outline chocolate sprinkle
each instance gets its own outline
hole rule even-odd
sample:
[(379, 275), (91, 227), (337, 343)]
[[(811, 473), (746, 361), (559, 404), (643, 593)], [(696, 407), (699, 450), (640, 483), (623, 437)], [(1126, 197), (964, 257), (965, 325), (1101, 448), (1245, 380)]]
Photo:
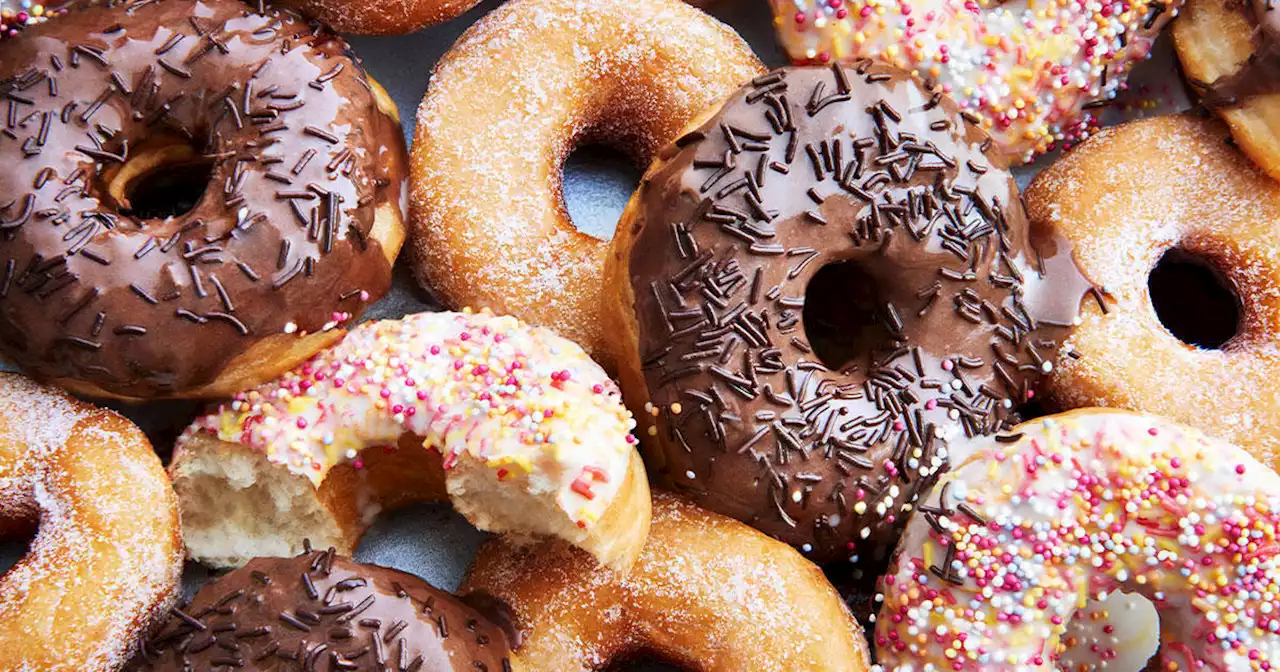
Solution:
[[(770, 81), (805, 102), (801, 108), (744, 88), (699, 130), (700, 140), (668, 149), (639, 192), (640, 206), (620, 229), (635, 232), (627, 242), (645, 380), (654, 413), (636, 408), (641, 437), (666, 458), (657, 480), (724, 514), (753, 510), (749, 523), (825, 561), (885, 553), (915, 500), (949, 466), (945, 436), (989, 434), (1007, 428), (1041, 372), (1035, 348), (1009, 348), (1006, 362), (989, 356), (1007, 332), (1016, 342), (1059, 343), (1067, 331), (1027, 313), (1022, 274), (1007, 259), (1037, 257), (1011, 176), (981, 150), (987, 139), (945, 96), (923, 109), (908, 74), (869, 62), (858, 69), (840, 66), (778, 70)], [(838, 294), (815, 301), (810, 282), (825, 267), (841, 262), (858, 270)], [(819, 322), (833, 324), (827, 333), (864, 333), (841, 361), (824, 361), (832, 347)], [(770, 161), (788, 165), (797, 146), (801, 168), (759, 179)], [(862, 311), (868, 324), (851, 322)]]

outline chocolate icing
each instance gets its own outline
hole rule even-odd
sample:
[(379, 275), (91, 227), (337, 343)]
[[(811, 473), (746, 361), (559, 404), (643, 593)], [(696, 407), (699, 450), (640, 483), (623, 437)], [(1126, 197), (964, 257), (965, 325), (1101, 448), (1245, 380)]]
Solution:
[(172, 611), (171, 617), (144, 644), (126, 670), (156, 670), (268, 669), (273, 670), (444, 672), (451, 670), (511, 672), (508, 634), (467, 604), (409, 574), (336, 557), (330, 552), (313, 551), (290, 559), (257, 559), (202, 589), (190, 604)]
[(1212, 83), (1192, 81), (1192, 85), (1200, 93), (1202, 104), (1211, 109), (1234, 108), (1247, 99), (1280, 91), (1280, 5), (1276, 5), (1275, 0), (1231, 0), (1230, 6), (1238, 5), (1238, 11), (1246, 15), (1254, 25), (1252, 39), (1254, 51), (1245, 63), (1234, 73), (1220, 77)]
[[(900, 70), (864, 62), (852, 67), (782, 69), (761, 77), (731, 97), (717, 115), (667, 149), (640, 188), (628, 254), (643, 368), (652, 407), (636, 413), (655, 433), (638, 432), (649, 451), (650, 473), (709, 509), (738, 518), (823, 560), (882, 555), (911, 505), (948, 465), (948, 444), (957, 437), (990, 433), (1009, 425), (1052, 360), (1089, 287), (1071, 259), (1069, 246), (1031, 234), (1012, 177), (985, 150), (990, 140), (946, 98), (922, 88)], [(868, 285), (847, 288), (850, 304), (860, 295), (874, 300), (874, 328), (866, 331), (851, 366), (831, 371), (813, 353), (802, 312), (810, 279), (827, 264), (855, 262)]]
[[(121, 0), (76, 10), (0, 44), (0, 178), (0, 351), (41, 377), (84, 379), (116, 394), (139, 397), (174, 395), (214, 380), (228, 362), (259, 339), (284, 332), (315, 332), (360, 312), (389, 288), (391, 270), (378, 243), (367, 239), (379, 203), (402, 207), (406, 154), (399, 125), (377, 109), (368, 78), (340, 37), (291, 13), (272, 9), (262, 14), (236, 0)], [(162, 220), (142, 220), (123, 213), (105, 188), (111, 174), (143, 147), (165, 137), (178, 139), (213, 163), (212, 180), (200, 201), (187, 214)]]

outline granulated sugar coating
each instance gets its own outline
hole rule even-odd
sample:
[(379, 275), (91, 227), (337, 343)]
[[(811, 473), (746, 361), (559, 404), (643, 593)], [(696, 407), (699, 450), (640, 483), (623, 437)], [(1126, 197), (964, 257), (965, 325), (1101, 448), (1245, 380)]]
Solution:
[[(1024, 195), (1033, 224), (1052, 228), (1069, 240), (1080, 269), (1105, 295), (1105, 311), (1098, 302), (1086, 302), (1081, 323), (1064, 345), (1062, 361), (1048, 381), (1053, 404), (1061, 407), (1106, 406), (1141, 411), (1180, 421), (1242, 446), (1274, 468), (1280, 455), (1280, 390), (1273, 382), (1280, 363), (1280, 229), (1280, 187), (1227, 142), (1227, 131), (1219, 122), (1190, 116), (1166, 116), (1107, 129), (1039, 174)], [(1240, 323), (1235, 336), (1219, 349), (1201, 348), (1182, 342), (1163, 326), (1151, 302), (1149, 273), (1167, 251), (1178, 249), (1219, 271), (1240, 302)]]
[(413, 166), (411, 247), (419, 281), (442, 296), (448, 305), (485, 307), (554, 329), (600, 359), (605, 348), (598, 319), (604, 255), (609, 246), (575, 229), (563, 206), (561, 166), (574, 147), (590, 141), (624, 148), (643, 166), (695, 116), (764, 69), (749, 48), (729, 27), (678, 0), (516, 0), (497, 9), (470, 28), (437, 66), (419, 112)]
[(529, 669), (577, 672), (602, 669), (635, 651), (649, 651), (692, 670), (751, 670), (757, 672), (816, 670), (860, 672), (869, 666), (864, 634), (820, 571), (792, 549), (726, 517), (707, 512), (668, 494), (654, 493), (652, 532), (638, 562), (625, 577), (595, 565), (585, 554), (553, 541), (522, 549), (506, 541), (493, 541), (482, 549), (460, 592), (492, 596), (508, 605), (523, 639), (518, 655)]
[(174, 599), (182, 566), (176, 499), (158, 459), (140, 430), (112, 412), (99, 410), (13, 374), (0, 374), (0, 532), (16, 532), (39, 522), (39, 528), (26, 556), (0, 579), (0, 662), (6, 670), (21, 672), (80, 672), (118, 669), (132, 653), (140, 633)]

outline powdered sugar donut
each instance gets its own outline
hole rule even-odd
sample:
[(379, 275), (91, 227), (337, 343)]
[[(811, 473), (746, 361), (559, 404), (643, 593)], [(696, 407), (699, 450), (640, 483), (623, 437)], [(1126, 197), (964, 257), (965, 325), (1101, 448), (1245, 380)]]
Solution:
[[(1083, 303), (1081, 321), (1064, 343), (1063, 356), (1046, 382), (1050, 406), (1064, 409), (1101, 405), (1150, 413), (1194, 426), (1214, 436), (1237, 444), (1274, 469), (1280, 466), (1280, 390), (1273, 382), (1280, 365), (1280, 257), (1280, 184), (1257, 168), (1243, 153), (1228, 144), (1228, 129), (1219, 121), (1190, 115), (1168, 115), (1107, 128), (1039, 173), (1023, 194), (1033, 226), (1054, 231), (1069, 242), (1073, 256), (1088, 281), (1099, 288), (1097, 300)], [(1184, 286), (1161, 295), (1156, 273), (1166, 261), (1179, 261), (1209, 276), (1205, 285), (1221, 290), (1201, 302)]]
[[(1118, 411), (1085, 410), (1024, 423), (1006, 435), (977, 440), (910, 521), (890, 573), (880, 581), (883, 600), (875, 637), (878, 661), (890, 670), (1054, 670), (1069, 647), (1064, 635), (1082, 608), (1120, 589), (1150, 598), (1158, 611), (1162, 647), (1157, 655), (1160, 670), (1267, 670), (1280, 663), (1280, 547), (1280, 477), (1239, 448), (1158, 418)], [(1105, 658), (1130, 653), (1122, 650), (1088, 660), (1089, 670), (1107, 666)], [(1158, 627), (1154, 620), (1128, 626)]]
[(592, 552), (600, 561), (623, 569), (633, 562), (646, 537), (651, 513), (647, 478), (630, 433), (635, 423), (623, 406), (616, 386), (578, 346), (544, 329), (530, 327), (513, 318), (466, 312), (421, 314), (360, 325), (341, 342), (273, 382), (243, 394), (192, 424), (179, 440), (171, 470), (180, 499), (187, 546), (193, 557), (218, 566), (236, 566), (259, 554), (286, 556), (302, 549), (306, 539), (348, 555), (379, 511), (415, 501), (449, 498), (456, 509), (481, 529), (523, 536), (554, 535)]
[(26, 555), (0, 578), (0, 669), (19, 672), (106, 672), (120, 668), (136, 648), (138, 637), (177, 595), (182, 559), (176, 499), (159, 461), (141, 430), (117, 414), (96, 408), (14, 374), (0, 372), (0, 537), (39, 527)]
[(1134, 63), (1147, 58), (1156, 35), (1182, 4), (1182, 0), (1104, 0), (1100, 2), (1039, 2), (1032, 0), (991, 3), (970, 0), (771, 0), (781, 41), (791, 58), (798, 63), (826, 62), (832, 59), (878, 58), (909, 70), (954, 98), (962, 110), (975, 115), (1013, 162), (1027, 161), (1061, 141), (1078, 138), (1086, 131), (1085, 111), (1113, 97), (1124, 88), (1125, 75)]
[(561, 192), (561, 165), (575, 146), (591, 142), (616, 145), (645, 166), (658, 148), (671, 141), (694, 115), (764, 70), (745, 42), (725, 25), (678, 0), (512, 0), (471, 27), (437, 65), (421, 107), (412, 157), (411, 240), (417, 278), (451, 305), (484, 307), (553, 329), (580, 344), (609, 369), (599, 317), (606, 243), (577, 230), (567, 214)]

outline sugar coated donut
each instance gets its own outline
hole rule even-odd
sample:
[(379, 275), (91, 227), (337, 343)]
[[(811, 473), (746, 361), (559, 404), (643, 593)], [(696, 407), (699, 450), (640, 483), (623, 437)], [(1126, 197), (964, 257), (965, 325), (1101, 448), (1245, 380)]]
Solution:
[(18, 672), (110, 672), (120, 668), (136, 648), (138, 637), (178, 594), (182, 563), (182, 548), (176, 499), (157, 457), (140, 429), (119, 415), (96, 408), (14, 374), (0, 372), (0, 537), (21, 535), (39, 525), (26, 555), (0, 577), (0, 669)]
[(0, 97), (7, 99), (8, 116), (0, 135), (0, 228), (0, 352), (32, 373), (80, 393), (121, 397), (224, 397), (278, 375), (343, 335), (343, 325), (389, 288), (391, 264), (402, 242), (407, 157), (394, 106), (351, 56), (345, 40), (288, 12), (271, 9), (261, 15), (237, 0), (108, 1), (92, 3), (0, 42)]
[(522, 669), (511, 660), (508, 634), (479, 611), (411, 574), (341, 558), (331, 549), (327, 552), (309, 550), (294, 558), (259, 558), (202, 588), (190, 604), (174, 610), (168, 622), (154, 632), (127, 669), (131, 672), (153, 672), (238, 669), (321, 670), (361, 672), (511, 672)]
[[(1280, 248), (1280, 187), (1228, 143), (1227, 130), (1217, 121), (1189, 116), (1167, 116), (1107, 129), (1041, 172), (1024, 193), (1032, 222), (1053, 229), (1070, 241), (1076, 261), (1088, 279), (1102, 289), (1097, 301), (1086, 302), (1081, 321), (1064, 345), (1065, 355), (1049, 380), (1047, 392), (1054, 407), (1109, 406), (1156, 414), (1188, 424), (1241, 446), (1274, 468), (1280, 467), (1280, 392), (1272, 382), (1280, 366), (1280, 263), (1274, 252)], [(1170, 285), (1174, 294), (1158, 307), (1158, 267), (1178, 259), (1221, 283), (1225, 297), (1197, 302), (1187, 286)], [(1169, 329), (1181, 327), (1182, 338)]]
[(1268, 0), (1189, 0), (1181, 19), (1173, 24), (1172, 31), (1177, 52), (1188, 80), (1201, 95), (1201, 101), (1220, 115), (1229, 125), (1233, 138), (1246, 153), (1274, 178), (1280, 179), (1280, 83), (1280, 9)]
[(599, 560), (624, 569), (633, 562), (647, 533), (651, 510), (646, 477), (630, 432), (635, 423), (621, 402), (616, 385), (580, 348), (546, 330), (486, 313), (426, 313), (357, 326), (343, 341), (275, 381), (244, 394), (197, 421), (179, 438), (172, 470), (181, 505), (188, 547), (194, 558), (216, 565), (239, 565), (256, 553), (290, 554), (301, 548), (305, 537), (349, 553), (380, 508), (450, 496), (455, 508), (479, 528), (519, 535), (545, 534), (560, 537), (591, 551)]
[[(823, 560), (884, 553), (915, 498), (947, 467), (948, 443), (957, 436), (988, 433), (1008, 423), (1052, 361), (1087, 287), (1053, 240), (1032, 240), (1015, 185), (984, 151), (988, 136), (960, 116), (951, 100), (919, 87), (905, 71), (867, 63), (785, 69), (758, 78), (662, 152), (625, 211), (606, 272), (608, 332), (616, 339), (624, 397), (638, 418), (648, 466), (657, 479), (712, 510), (738, 518)], [(824, 293), (817, 277), (828, 265), (839, 280)]]
[(439, 293), (448, 304), (482, 306), (551, 328), (578, 343), (599, 360), (605, 354), (599, 308), (606, 243), (578, 231), (568, 217), (561, 194), (561, 166), (574, 146), (598, 141), (625, 149), (642, 165), (700, 110), (718, 100), (764, 69), (748, 47), (730, 28), (678, 0), (513, 0), (472, 26), (438, 63), (419, 113), (412, 163), (412, 243), (418, 280)]
[[(1276, 539), (1280, 532), (1280, 476), (1237, 447), (1161, 419), (1120, 411), (1086, 410), (1020, 424), (1010, 435), (974, 441), (911, 519), (889, 573), (879, 583), (884, 598), (875, 633), (876, 659), (889, 670), (1051, 670), (1072, 643), (1063, 636), (1079, 609), (1120, 589), (1150, 598), (1160, 615), (1159, 670), (1268, 670), (1280, 663), (1280, 610), (1276, 609), (1280, 570)], [(1130, 652), (1102, 648), (1087, 669), (1105, 669)], [(1140, 669), (1145, 660), (1131, 661), (1117, 669)], [(1155, 617), (1143, 626), (1156, 629)]]
[(483, 545), (459, 592), (471, 601), (494, 601), (508, 609), (520, 640), (516, 654), (528, 669), (564, 672), (615, 669), (609, 666), (639, 652), (655, 654), (692, 672), (787, 672), (798, 671), (863, 672), (869, 669), (868, 650), (862, 629), (818, 568), (787, 547), (733, 520), (713, 514), (665, 493), (654, 493), (652, 534), (637, 564), (626, 576), (597, 566), (586, 555), (558, 541), (548, 541), (532, 548), (517, 548), (501, 538)]
[(1090, 130), (1086, 110), (1115, 97), (1123, 89), (1130, 66), (1148, 57), (1154, 38), (1182, 4), (1182, 0), (1106, 0), (1091, 3), (1032, 0), (987, 3), (974, 0), (929, 0), (919, 3), (906, 0), (771, 0), (781, 42), (792, 59), (799, 63), (827, 62), (832, 59), (877, 58), (909, 70), (954, 98), (963, 112), (976, 115), (1010, 161), (1021, 163), (1054, 147), (1059, 141), (1078, 139)]
[(307, 16), (318, 20), (341, 32), (363, 35), (392, 35), (409, 33), (456, 18), (476, 5), (478, 0), (281, 0), (276, 4), (294, 9)]

